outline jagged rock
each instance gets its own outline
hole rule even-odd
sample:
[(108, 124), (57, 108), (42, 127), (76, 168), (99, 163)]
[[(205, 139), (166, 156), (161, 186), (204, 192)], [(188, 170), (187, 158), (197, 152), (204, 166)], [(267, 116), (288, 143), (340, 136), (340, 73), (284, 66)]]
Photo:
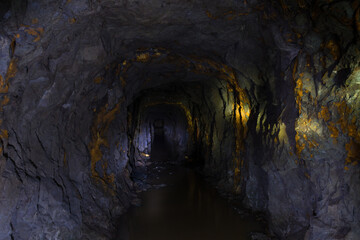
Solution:
[(18, 0), (0, 2), (0, 239), (109, 239), (114, 229), (114, 220), (136, 201), (135, 167), (146, 167), (151, 156), (152, 141), (155, 135), (153, 125), (159, 116), (164, 122), (164, 135), (172, 154), (170, 161), (202, 165), (204, 173), (217, 179), (221, 191), (235, 193), (250, 209), (267, 213), (270, 232), (280, 239), (358, 239), (360, 220), (359, 166), (360, 159), (359, 36), (360, 22), (358, 1), (207, 1), (203, 0), (75, 1)]

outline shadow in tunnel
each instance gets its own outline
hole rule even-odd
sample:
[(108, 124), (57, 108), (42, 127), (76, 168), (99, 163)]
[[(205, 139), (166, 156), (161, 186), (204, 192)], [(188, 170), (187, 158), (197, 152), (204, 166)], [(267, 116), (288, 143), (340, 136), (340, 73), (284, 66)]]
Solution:
[(232, 205), (230, 201), (220, 196), (218, 190), (212, 186), (200, 175), (193, 169), (182, 166), (159, 161), (157, 159), (148, 166), (148, 175), (146, 182), (152, 187), (146, 191), (139, 193), (141, 203), (129, 209), (127, 213), (123, 215), (117, 225), (118, 230), (113, 240), (203, 240), (218, 240), (222, 239), (231, 240), (249, 239), (252, 232), (260, 232), (264, 231), (264, 225), (256, 219), (256, 216), (251, 214), (238, 206)]
[[(170, 114), (166, 114), (168, 109), (163, 110), (154, 113), (151, 118), (144, 124), (147, 128), (148, 136), (151, 136), (151, 154), (150, 161), (141, 166), (135, 166), (132, 170), (132, 178), (137, 189), (137, 196), (130, 202), (133, 206), (124, 214), (119, 219), (116, 224), (117, 228), (113, 240), (194, 240), (202, 239), (211, 240), (224, 239), (228, 240), (249, 239), (250, 234), (266, 231), (263, 222), (259, 221), (258, 216), (253, 215), (241, 206), (220, 195), (218, 190), (197, 171), (202, 168), (196, 164), (203, 162), (196, 158), (182, 156), (189, 153), (185, 149), (188, 138), (186, 130), (186, 120), (180, 121), (176, 118), (169, 118)], [(179, 122), (183, 124), (176, 128)]]
[(159, 119), (154, 121), (153, 125), (154, 129), (154, 138), (152, 144), (151, 157), (151, 161), (160, 161), (162, 162), (167, 161), (171, 161), (171, 155), (169, 143), (166, 141), (165, 136), (164, 125), (164, 121), (161, 119)]

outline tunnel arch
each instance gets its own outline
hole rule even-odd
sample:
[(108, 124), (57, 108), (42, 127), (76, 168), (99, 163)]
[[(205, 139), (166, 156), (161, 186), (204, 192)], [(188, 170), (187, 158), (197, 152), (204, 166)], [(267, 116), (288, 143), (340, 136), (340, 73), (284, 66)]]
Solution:
[[(19, 238), (46, 238), (44, 232), (58, 231), (63, 238), (79, 238), (85, 235), (89, 238), (108, 237), (113, 227), (112, 219), (125, 211), (134, 197), (134, 184), (130, 176), (132, 169), (128, 164), (131, 157), (131, 125), (136, 113), (129, 106), (145, 92), (159, 88), (168, 91), (166, 83), (177, 84), (188, 93), (182, 97), (192, 99), (188, 108), (191, 113), (198, 156), (208, 160), (203, 165), (209, 174), (217, 178), (219, 188), (235, 193), (250, 209), (266, 213), (272, 234), (282, 239), (310, 238), (341, 239), (359, 238), (359, 218), (359, 129), (359, 5), (358, 1), (236, 1), (172, 0), (163, 5), (161, 1), (57, 1), (29, 0), (4, 8), (7, 12), (0, 20), (0, 186), (3, 190), (0, 196), (7, 206), (0, 208), (0, 236)], [(30, 232), (20, 231), (24, 225)]]
[[(192, 124), (192, 120), (190, 115), (186, 115), (186, 111), (191, 112), (180, 103), (162, 102), (156, 103), (152, 102), (151, 105), (145, 105), (143, 112), (140, 107), (140, 119), (132, 139), (134, 147), (138, 149), (139, 153), (135, 153), (134, 159), (144, 160), (143, 157), (145, 153), (146, 160), (156, 157), (152, 155), (154, 145), (157, 137), (155, 131), (156, 126), (154, 125), (156, 120), (161, 120), (162, 122), (163, 138), (158, 142), (164, 145), (163, 149), (168, 152), (169, 157), (168, 161), (177, 162), (185, 162), (185, 156), (191, 155), (191, 128), (188, 124)], [(141, 166), (144, 166), (146, 162), (142, 162)], [(143, 136), (144, 133), (147, 136)], [(136, 165), (136, 160), (135, 161), (135, 167)]]
[[(233, 181), (234, 188), (238, 188), (241, 180), (239, 176), (242, 168), (244, 170), (244, 160), (240, 160), (240, 155), (244, 155), (245, 149), (243, 139), (246, 135), (246, 125), (250, 115), (251, 109), (249, 100), (246, 91), (240, 87), (234, 69), (224, 64), (205, 58), (189, 56), (189, 57), (173, 54), (168, 50), (155, 48), (137, 49), (134, 59), (130, 59), (120, 60), (105, 67), (105, 71), (104, 75), (95, 77), (94, 83), (107, 85), (110, 78), (115, 81), (124, 88), (124, 95), (128, 96), (125, 104), (129, 104), (134, 97), (143, 95), (157, 87), (159, 87), (160, 97), (153, 99), (147, 99), (144, 107), (140, 106), (135, 112), (136, 114), (153, 105), (162, 104), (175, 105), (180, 106), (185, 113), (187, 120), (189, 137), (191, 136), (193, 143), (188, 145), (203, 145), (197, 155), (203, 159), (210, 158), (214, 147), (212, 141), (215, 124), (209, 124), (205, 127), (200, 127), (200, 121), (208, 121), (204, 118), (199, 120), (201, 113), (197, 112), (198, 118), (192, 116), (195, 114), (195, 108), (200, 109), (199, 103), (192, 107), (190, 103), (185, 104), (178, 100), (167, 101), (173, 97), (160, 95), (168, 91), (160, 88), (163, 86), (169, 86), (178, 82), (183, 82), (187, 84), (196, 83), (201, 87), (202, 82), (210, 85), (216, 83), (220, 87), (215, 92), (220, 93), (218, 98), (222, 104), (215, 104), (211, 118), (215, 116), (216, 110), (225, 106), (220, 115), (228, 117), (227, 121), (233, 125), (236, 134), (234, 144), (231, 140), (228, 144), (236, 150), (232, 154), (232, 162), (224, 157), (222, 161), (218, 159), (215, 161), (227, 165), (227, 172), (235, 176)], [(134, 64), (137, 64), (135, 68), (140, 70), (143, 65), (146, 71), (151, 72), (152, 65), (161, 64), (169, 61), (177, 68), (168, 70), (167, 74), (180, 71), (179, 68), (195, 74), (189, 77), (190, 81), (184, 78), (172, 80), (166, 75), (165, 83), (157, 83), (157, 85), (146, 88), (146, 84), (149, 80), (141, 80), (145, 86), (136, 88), (136, 83), (132, 83), (132, 87), (126, 88), (126, 77), (129, 70), (130, 72)], [(137, 88), (137, 92), (133, 93), (133, 97), (125, 91), (130, 91)], [(119, 105), (117, 105), (108, 113), (117, 112)], [(92, 156), (92, 166), (95, 166), (94, 161), (98, 162), (100, 159), (96, 160)], [(131, 113), (129, 122), (135, 121)], [(198, 131), (195, 135), (194, 128), (196, 123)], [(189, 98), (196, 96), (186, 93)], [(215, 166), (208, 165), (209, 170)], [(98, 133), (93, 133), (92, 136), (98, 136)], [(202, 95), (201, 90), (196, 93)], [(200, 129), (203, 128), (202, 132), (200, 137)], [(132, 145), (131, 139), (128, 146)], [(168, 80), (174, 82), (169, 84)], [(197, 99), (198, 102), (203, 99)], [(158, 74), (162, 74), (161, 70)], [(220, 151), (216, 154), (220, 155)], [(95, 172), (95, 176), (99, 175)]]

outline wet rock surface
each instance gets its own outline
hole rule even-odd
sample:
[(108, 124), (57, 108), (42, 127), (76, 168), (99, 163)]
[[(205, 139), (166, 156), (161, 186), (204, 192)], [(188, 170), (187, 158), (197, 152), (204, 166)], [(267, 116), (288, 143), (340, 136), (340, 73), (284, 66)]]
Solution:
[(0, 239), (109, 239), (115, 228), (114, 220), (132, 204), (138, 205), (136, 192), (139, 167), (147, 166), (155, 134), (154, 125), (158, 115), (164, 121), (171, 158), (202, 166), (204, 173), (216, 179), (218, 188), (235, 195), (236, 199), (254, 211), (261, 211), (267, 215), (271, 233), (281, 239), (360, 239), (360, 131), (360, 102), (359, 98), (360, 74), (360, 14), (359, 1), (249, 0), (244, 1), (164, 0), (117, 1), (109, 0), (37, 0), (15, 1), (4, 0), (0, 5)]

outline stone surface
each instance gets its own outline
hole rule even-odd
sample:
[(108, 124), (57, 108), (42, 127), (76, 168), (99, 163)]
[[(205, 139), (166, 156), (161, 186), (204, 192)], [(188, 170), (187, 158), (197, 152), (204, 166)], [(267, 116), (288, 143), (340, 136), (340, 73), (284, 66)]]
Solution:
[[(136, 197), (132, 173), (137, 164), (146, 165), (147, 154), (151, 153), (151, 131), (147, 124), (159, 113), (166, 121), (167, 137), (176, 160), (200, 160), (205, 173), (217, 179), (221, 188), (237, 194), (250, 209), (267, 213), (271, 234), (281, 239), (358, 239), (360, 223), (360, 186), (359, 175), (360, 147), (359, 52), (360, 10), (358, 1), (231, 1), (178, 0), (130, 1), (61, 1), (30, 0), (26, 1), (1, 1), (0, 6), (0, 217), (0, 239), (109, 239), (114, 228), (114, 219), (126, 210)], [(154, 107), (155, 114), (150, 114), (150, 105), (168, 108)]]

